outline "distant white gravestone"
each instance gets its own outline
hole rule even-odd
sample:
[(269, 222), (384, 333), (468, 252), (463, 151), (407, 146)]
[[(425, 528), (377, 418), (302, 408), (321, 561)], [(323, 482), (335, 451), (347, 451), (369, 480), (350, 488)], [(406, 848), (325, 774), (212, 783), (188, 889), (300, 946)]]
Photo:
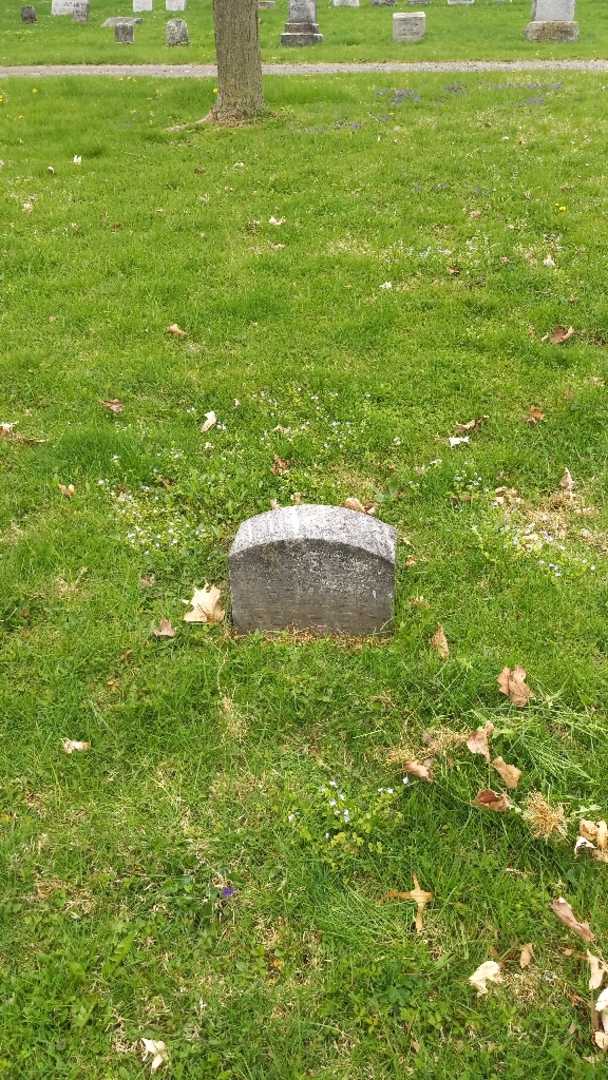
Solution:
[(134, 13), (145, 12), (151, 12), (153, 9), (153, 0), (133, 0), (132, 9)]
[(74, 0), (52, 0), (51, 15), (68, 15), (72, 16), (74, 12)]
[(244, 522), (240, 527), (229, 555), (233, 622), (239, 632), (292, 629), (323, 634), (370, 635), (390, 629), (394, 610), (396, 536), (393, 528), (368, 515), (340, 507), (302, 504), (261, 514)]
[(333, 7), (345, 7), (358, 8), (360, 5), (360, 0), (332, 0)]
[(186, 0), (166, 0), (166, 10), (172, 12), (180, 12), (186, 10)]

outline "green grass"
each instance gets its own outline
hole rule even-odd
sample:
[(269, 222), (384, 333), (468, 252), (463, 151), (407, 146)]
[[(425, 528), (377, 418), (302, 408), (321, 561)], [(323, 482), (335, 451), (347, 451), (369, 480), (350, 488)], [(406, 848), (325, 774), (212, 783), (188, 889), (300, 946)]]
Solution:
[[(523, 39), (523, 30), (530, 18), (530, 0), (501, 3), (491, 0), (478, 0), (474, 7), (448, 7), (445, 0), (435, 0), (427, 10), (427, 35), (424, 41), (409, 47), (392, 42), (392, 10), (412, 10), (403, 2), (394, 9), (373, 7), (369, 0), (362, 0), (360, 9), (336, 8), (324, 3), (318, 3), (318, 16), (325, 43), (319, 46), (291, 50), (280, 46), (279, 40), (287, 15), (287, 0), (277, 0), (276, 9), (260, 12), (261, 37), (264, 60), (278, 62), (492, 59), (583, 58), (608, 57), (608, 11), (603, 0), (577, 0), (577, 15), (582, 31), (579, 42), (566, 44), (532, 44)], [(112, 30), (100, 28), (107, 16), (132, 13), (130, 0), (92, 0), (92, 14), (88, 25), (75, 24), (69, 17), (50, 17), (51, 0), (38, 0), (39, 23), (33, 26), (23, 26), (19, 20), (19, 2), (4, 3), (0, 16), (0, 65), (39, 63), (189, 63), (212, 62), (215, 58), (210, 0), (190, 0), (185, 16), (190, 30), (191, 46), (187, 48), (167, 48), (163, 28), (170, 15), (164, 10), (164, 0), (155, 0), (155, 12), (143, 15), (144, 23), (136, 27), (134, 46), (116, 45)]]
[[(136, 1045), (142, 1036), (167, 1042), (171, 1077), (241, 1080), (601, 1076), (605, 1065), (593, 1065), (584, 945), (559, 926), (548, 906), (561, 892), (606, 942), (606, 867), (572, 857), (578, 818), (606, 816), (608, 457), (606, 380), (606, 92), (599, 78), (448, 77), (382, 78), (268, 80), (273, 117), (256, 128), (167, 136), (167, 125), (204, 114), (212, 99), (211, 84), (84, 80), (8, 82), (1, 108), (3, 200), (0, 419), (42, 444), (0, 440), (0, 689), (2, 712), (0, 1076), (104, 1079), (144, 1076)], [(241, 520), (297, 493), (312, 502), (371, 498), (400, 535), (396, 634), (381, 644), (232, 638), (228, 627), (187, 627), (182, 600), (206, 580), (226, 586), (228, 547)], [(492, 815), (470, 806), (477, 790), (499, 780), (480, 758), (460, 752), (438, 764), (435, 783), (404, 785), (386, 753), (400, 743), (416, 749), (426, 728), (469, 729), (491, 719), (497, 727), (493, 751), (524, 770), (516, 806), (534, 789), (566, 808), (570, 833), (564, 842), (535, 841), (520, 814)], [(525, 665), (536, 698), (518, 713), (497, 693), (496, 674), (515, 662)], [(410, 889), (412, 872), (434, 895), (421, 936), (413, 933), (411, 905), (380, 902), (387, 889)], [(505, 960), (506, 983), (477, 1002), (466, 978), (491, 955)], [(537, 524), (567, 465), (577, 482), (578, 508)], [(524, 503), (508, 522), (493, 501), (497, 486), (516, 487)], [(446, 445), (457, 423), (489, 417), (467, 447)], [(343, 791), (352, 822), (337, 841), (331, 781)], [(428, 646), (438, 622), (445, 626), (452, 655), (443, 663)], [(573, 325), (577, 335), (561, 348), (541, 340), (556, 324)], [(162, 615), (178, 628), (175, 641), (156, 642), (149, 631)], [(517, 949), (531, 940), (536, 963), (520, 974)], [(90, 753), (64, 755), (65, 738), (91, 740)], [(527, 553), (516, 543), (534, 523), (541, 547)], [(223, 425), (202, 436), (199, 423), (212, 408)], [(522, 419), (534, 403), (547, 418), (534, 429)], [(98, 402), (117, 396), (124, 413), (110, 416)], [(272, 475), (275, 453), (290, 461), (289, 474)], [(174, 321), (189, 333), (179, 342), (164, 331)], [(74, 499), (62, 498), (57, 484), (75, 484)], [(239, 891), (230, 901), (217, 894), (226, 882)]]

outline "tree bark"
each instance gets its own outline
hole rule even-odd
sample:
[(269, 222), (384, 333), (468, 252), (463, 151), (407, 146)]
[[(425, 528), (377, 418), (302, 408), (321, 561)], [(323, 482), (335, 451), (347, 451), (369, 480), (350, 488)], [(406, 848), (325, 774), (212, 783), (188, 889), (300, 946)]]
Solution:
[(218, 96), (210, 118), (220, 123), (233, 123), (251, 120), (264, 111), (261, 58), (259, 42), (257, 0), (213, 0), (213, 5), (218, 76)]

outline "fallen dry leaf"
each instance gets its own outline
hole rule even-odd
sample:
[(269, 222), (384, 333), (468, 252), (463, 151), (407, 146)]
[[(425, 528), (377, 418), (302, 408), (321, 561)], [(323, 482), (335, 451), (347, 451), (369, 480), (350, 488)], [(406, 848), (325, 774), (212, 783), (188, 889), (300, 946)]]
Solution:
[(154, 637), (160, 639), (171, 638), (175, 638), (176, 632), (170, 620), (166, 618), (162, 618), (157, 627), (153, 628), (152, 633)]
[(195, 589), (190, 603), (192, 610), (184, 614), (184, 621), (191, 623), (197, 623), (212, 624), (222, 622), (226, 613), (220, 605), (221, 594), (219, 588), (205, 584), (202, 589)]
[(161, 1040), (153, 1040), (144, 1038), (141, 1040), (142, 1046), (142, 1059), (145, 1063), (151, 1057), (150, 1067), (151, 1073), (155, 1073), (161, 1066), (167, 1062), (168, 1054), (166, 1044)]
[(102, 406), (114, 414), (119, 414), (123, 412), (124, 408), (124, 404), (118, 399), (109, 399), (107, 400), (101, 400)]
[(507, 787), (512, 790), (517, 788), (522, 772), (516, 766), (506, 763), (502, 757), (497, 757), (492, 761), (492, 765), (499, 774)]
[(212, 429), (217, 423), (217, 417), (214, 411), (210, 411), (205, 414), (205, 420), (202, 424), (200, 429), (202, 433), (205, 433)]
[(454, 448), (460, 445), (467, 444), (471, 441), (469, 436), (450, 436), (448, 439), (448, 443), (451, 448)]
[(509, 797), (506, 793), (498, 793), (491, 789), (481, 789), (475, 798), (473, 805), (495, 812), (504, 812), (512, 808), (512, 803)]
[(433, 779), (431, 767), (429, 765), (420, 763), (414, 760), (407, 760), (402, 766), (405, 773), (416, 777), (427, 782), (431, 783)]
[(604, 1051), (608, 1050), (608, 987), (600, 993), (595, 1005), (595, 1010), (599, 1015), (599, 1019), (602, 1027), (594, 1032), (594, 1040), (597, 1046)]
[(60, 483), (58, 486), (60, 493), (65, 497), (69, 498), (73, 498), (76, 492), (76, 490), (73, 484), (64, 485)]
[(15, 424), (10, 422), (0, 422), (0, 439), (4, 439), (28, 446), (45, 444), (47, 440), (25, 436), (15, 430)]
[(455, 427), (455, 431), (457, 435), (463, 435), (477, 432), (489, 418), (487, 414), (464, 423), (458, 423)]
[(466, 745), (471, 753), (482, 755), (489, 764), (490, 761), (490, 753), (488, 741), (494, 731), (494, 726), (491, 722), (487, 722), (483, 728), (479, 728), (467, 738)]
[(552, 902), (551, 907), (554, 913), (563, 924), (588, 943), (595, 941), (595, 936), (587, 923), (580, 922), (575, 916), (571, 906), (562, 896)]
[(601, 958), (594, 955), (587, 951), (587, 959), (590, 967), (589, 990), (595, 990), (600, 989), (604, 980), (608, 975), (608, 966)]
[(421, 933), (423, 928), (424, 910), (426, 906), (433, 898), (433, 893), (422, 890), (415, 874), (413, 875), (414, 889), (407, 891), (390, 890), (383, 899), (387, 900), (412, 901), (416, 904), (415, 926), (417, 933)]
[(431, 644), (433, 648), (437, 653), (441, 659), (448, 659), (450, 651), (447, 639), (443, 626), (439, 624), (431, 640)]
[(187, 332), (180, 328), (177, 322), (169, 325), (166, 329), (166, 333), (177, 338), (183, 338), (187, 336)]
[(90, 742), (84, 741), (72, 740), (65, 738), (62, 745), (65, 753), (71, 755), (73, 752), (86, 751), (90, 750)]
[(526, 684), (526, 670), (519, 666), (512, 669), (505, 667), (497, 678), (500, 692), (507, 696), (515, 707), (522, 708), (526, 706), (533, 695), (531, 690)]
[(376, 513), (376, 505), (369, 503), (365, 504), (355, 497), (349, 497), (343, 501), (343, 507), (354, 511), (372, 516)]
[(608, 823), (603, 820), (596, 822), (589, 821), (582, 819), (579, 825), (579, 836), (576, 841), (574, 850), (575, 856), (582, 850), (589, 850), (593, 859), (600, 862), (608, 863)]
[(552, 344), (559, 345), (564, 343), (574, 336), (575, 332), (572, 326), (566, 328), (558, 325), (548, 337), (548, 341)]
[(534, 426), (542, 422), (545, 418), (545, 414), (541, 409), (534, 406), (530, 406), (528, 416), (526, 417), (526, 421), (530, 426)]
[(573, 493), (575, 487), (575, 483), (571, 474), (568, 468), (565, 468), (563, 475), (560, 481), (560, 487), (564, 493), (569, 495)]
[(488, 992), (487, 983), (500, 983), (502, 980), (500, 964), (494, 961), (486, 961), (478, 967), (468, 980), (470, 984), (477, 992), (477, 997), (485, 996)]
[(522, 946), (520, 953), (519, 964), (521, 969), (527, 968), (530, 964), (534, 956), (534, 949), (532, 944), (529, 943)]
[(280, 504), (277, 499), (272, 499), (270, 504), (272, 510), (280, 510), (281, 508)]
[(275, 454), (271, 468), (272, 473), (275, 475), (285, 475), (289, 470), (289, 462)]

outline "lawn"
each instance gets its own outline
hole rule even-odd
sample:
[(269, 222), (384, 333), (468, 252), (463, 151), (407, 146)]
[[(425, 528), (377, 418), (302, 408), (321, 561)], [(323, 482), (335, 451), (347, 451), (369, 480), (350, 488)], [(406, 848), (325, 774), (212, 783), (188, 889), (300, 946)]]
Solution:
[[(549, 905), (562, 894), (597, 935), (591, 951), (601, 955), (608, 932), (605, 864), (572, 853), (580, 819), (606, 818), (608, 464), (606, 255), (606, 89), (597, 77), (536, 78), (495, 76), (268, 80), (272, 117), (255, 128), (167, 135), (167, 126), (203, 114), (212, 100), (211, 83), (95, 80), (7, 81), (1, 107), (3, 200), (0, 421), (11, 426), (0, 440), (0, 686), (4, 751), (1, 776), (0, 1076), (101, 1080), (146, 1076), (139, 1039), (163, 1040), (169, 1057), (157, 1075), (200, 1080), (587, 1077), (605, 1075), (605, 1060), (593, 1046), (585, 944), (558, 922)], [(205, 580), (227, 590), (227, 550), (243, 518), (298, 497), (311, 502), (371, 501), (400, 536), (395, 636), (376, 641), (234, 638), (229, 625), (186, 625), (184, 603)], [(498, 773), (455, 739), (491, 721), (492, 751), (523, 771), (510, 811), (495, 814), (472, 804), (480, 788), (505, 789)], [(536, 791), (563, 817), (567, 835), (535, 836), (528, 800)], [(521, 663), (535, 697), (519, 710), (498, 692), (497, 675)], [(432, 784), (403, 776), (400, 759), (426, 758), (426, 732), (448, 750), (436, 753)], [(387, 899), (390, 890), (411, 890), (413, 873), (433, 897), (416, 934), (411, 902)], [(467, 980), (479, 963), (501, 962), (505, 981), (478, 999)], [(451, 652), (442, 660), (429, 642), (441, 623)], [(162, 617), (173, 620), (175, 639), (158, 640), (150, 633)], [(452, 447), (458, 425), (483, 417), (483, 425)], [(65, 754), (63, 739), (89, 741), (91, 750)], [(575, 331), (562, 345), (547, 339), (559, 325)], [(521, 970), (520, 948), (534, 945), (534, 961)], [(220, 422), (205, 434), (199, 428), (211, 409)], [(113, 398), (125, 406), (115, 415), (100, 403)], [(559, 486), (567, 468), (575, 490)], [(275, 455), (290, 467), (276, 476)]]
[[(495, 0), (478, 0), (474, 7), (448, 7), (445, 0), (435, 0), (427, 10), (427, 37), (421, 42), (409, 46), (392, 42), (392, 10), (412, 10), (404, 1), (393, 8), (372, 6), (369, 0), (362, 0), (360, 9), (335, 8), (325, 3), (318, 3), (318, 18), (325, 41), (319, 46), (296, 49), (281, 48), (279, 39), (287, 17), (287, 0), (278, 0), (275, 9), (260, 11), (261, 38), (264, 60), (278, 62), (492, 59), (608, 58), (608, 10), (603, 0), (578, 0), (577, 15), (581, 29), (580, 41), (566, 44), (530, 43), (523, 38), (523, 31), (530, 18), (530, 0), (500, 3)], [(132, 63), (161, 62), (174, 64), (212, 62), (215, 58), (210, 0), (190, 0), (184, 16), (187, 21), (192, 45), (187, 48), (170, 48), (165, 45), (164, 24), (172, 16), (165, 11), (163, 0), (155, 0), (155, 12), (142, 15), (143, 23), (135, 28), (135, 45), (126, 46), (115, 43), (112, 29), (100, 29), (107, 16), (131, 14), (130, 0), (92, 0), (90, 22), (86, 25), (75, 24), (69, 17), (50, 17), (51, 0), (38, 0), (39, 23), (26, 27), (19, 22), (19, 0), (5, 1), (0, 16), (0, 65), (40, 63)]]

